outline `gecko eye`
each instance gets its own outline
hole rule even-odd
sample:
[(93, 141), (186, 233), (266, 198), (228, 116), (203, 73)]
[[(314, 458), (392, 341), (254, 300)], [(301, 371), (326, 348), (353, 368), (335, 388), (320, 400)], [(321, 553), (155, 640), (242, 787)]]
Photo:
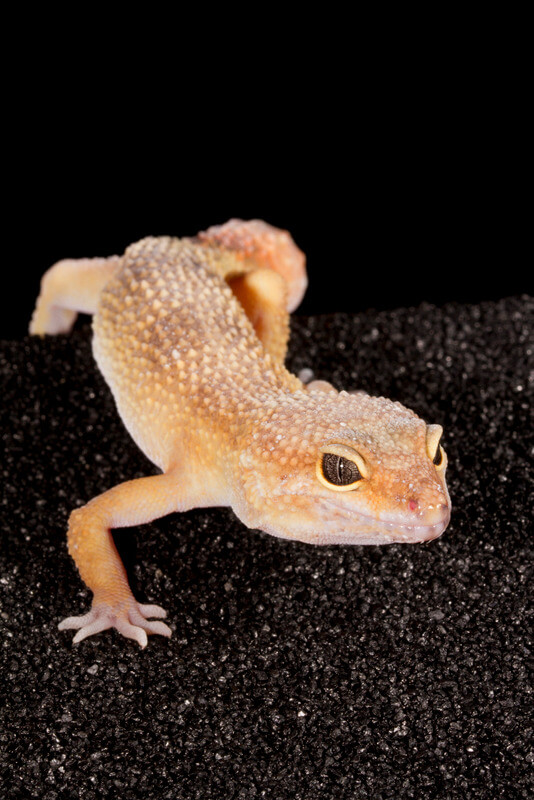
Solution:
[(363, 479), (366, 473), (363, 459), (353, 449), (343, 445), (336, 444), (325, 447), (322, 451), (317, 463), (317, 476), (322, 484), (336, 491), (346, 491), (354, 489)]
[(444, 453), (443, 449), (440, 444), (438, 446), (435, 455), (433, 459), (433, 464), (438, 468), (442, 466), (444, 459)]
[(440, 443), (442, 432), (442, 427), (438, 425), (429, 425), (427, 429), (427, 440), (426, 440), (428, 456), (432, 459), (433, 464), (440, 470), (446, 466), (446, 455)]

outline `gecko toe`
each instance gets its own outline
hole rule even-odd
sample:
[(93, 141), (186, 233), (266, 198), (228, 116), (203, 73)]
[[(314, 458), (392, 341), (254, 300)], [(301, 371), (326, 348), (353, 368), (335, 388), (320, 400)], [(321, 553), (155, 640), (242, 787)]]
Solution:
[(147, 633), (161, 635), (166, 637), (170, 637), (172, 635), (172, 631), (169, 626), (162, 622), (158, 621), (147, 621), (143, 626)]
[(159, 618), (164, 618), (167, 616), (167, 612), (161, 607), (157, 605), (151, 604), (137, 604), (138, 608), (142, 615), (146, 618), (150, 617)]
[(84, 626), (79, 629), (73, 639), (73, 644), (76, 644), (88, 637), (94, 635), (112, 627), (112, 621), (103, 617), (94, 619), (91, 623)]
[(149, 616), (158, 616), (153, 610), (158, 608), (159, 616), (166, 615), (165, 611), (157, 606), (138, 605), (138, 607), (130, 610), (129, 616), (129, 620), (131, 624), (141, 628), (149, 634), (157, 634), (169, 637), (172, 635), (171, 629), (164, 623), (158, 620), (153, 621), (145, 618)]
[(125, 637), (137, 641), (141, 648), (145, 648), (148, 642), (147, 633), (141, 626), (131, 624), (130, 622), (123, 618), (116, 621), (115, 628)]
[(77, 629), (72, 644), (77, 644), (86, 638), (110, 628), (115, 628), (120, 634), (137, 642), (141, 648), (147, 647), (148, 639), (148, 634), (156, 634), (168, 637), (172, 635), (171, 629), (164, 623), (158, 620), (147, 620), (148, 616), (159, 618), (167, 616), (165, 610), (159, 606), (151, 604), (138, 604), (132, 596), (129, 602), (116, 605), (100, 602), (94, 605), (90, 612), (84, 615), (68, 617), (58, 624), (59, 630)]
[(92, 611), (84, 615), (67, 617), (58, 623), (58, 630), (80, 629), (90, 624), (95, 618)]

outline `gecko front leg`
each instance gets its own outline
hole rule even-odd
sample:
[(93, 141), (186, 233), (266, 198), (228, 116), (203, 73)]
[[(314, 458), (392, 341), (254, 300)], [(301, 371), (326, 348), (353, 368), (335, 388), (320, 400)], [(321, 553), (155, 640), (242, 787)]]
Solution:
[(148, 634), (172, 635), (170, 628), (162, 621), (149, 621), (148, 617), (163, 618), (167, 613), (157, 605), (141, 604), (136, 601), (129, 586), (125, 569), (116, 548), (111, 532), (112, 528), (144, 524), (184, 507), (179, 500), (178, 475), (172, 471), (161, 475), (146, 477), (126, 482), (115, 487), (90, 501), (87, 505), (73, 511), (69, 517), (68, 549), (76, 564), (83, 580), (93, 593), (93, 601), (91, 611), (85, 615), (67, 618), (59, 624), (59, 630), (78, 629), (72, 642), (76, 643), (87, 637), (109, 628), (116, 628), (122, 635), (136, 640), (141, 647), (146, 647)]

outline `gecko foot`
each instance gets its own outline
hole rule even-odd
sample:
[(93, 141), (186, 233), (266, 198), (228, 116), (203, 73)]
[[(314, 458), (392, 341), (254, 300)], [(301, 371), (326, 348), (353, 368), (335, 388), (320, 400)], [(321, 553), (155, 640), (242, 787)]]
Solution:
[[(59, 630), (78, 629), (73, 639), (73, 645), (88, 637), (110, 628), (114, 628), (125, 637), (135, 639), (143, 649), (147, 644), (147, 634), (158, 634), (169, 637), (172, 633), (171, 629), (158, 619), (166, 617), (166, 613), (164, 609), (156, 605), (146, 604), (139, 604), (133, 597), (128, 601), (117, 606), (106, 603), (94, 603), (90, 612), (84, 615), (69, 617), (60, 622), (58, 626)], [(149, 621), (147, 617), (156, 617), (157, 621)]]

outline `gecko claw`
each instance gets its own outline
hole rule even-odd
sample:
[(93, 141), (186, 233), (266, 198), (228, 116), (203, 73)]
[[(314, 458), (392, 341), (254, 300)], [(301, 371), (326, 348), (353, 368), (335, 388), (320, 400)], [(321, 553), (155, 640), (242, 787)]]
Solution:
[(59, 631), (73, 629), (78, 630), (73, 639), (73, 645), (88, 637), (94, 635), (110, 628), (115, 628), (121, 635), (135, 640), (141, 648), (146, 647), (148, 641), (147, 634), (157, 634), (169, 637), (173, 634), (171, 629), (164, 623), (157, 619), (153, 622), (146, 617), (166, 617), (166, 611), (157, 605), (147, 604), (139, 604), (133, 598), (127, 605), (115, 606), (105, 603), (98, 603), (85, 615), (68, 617), (60, 622), (58, 626)]

